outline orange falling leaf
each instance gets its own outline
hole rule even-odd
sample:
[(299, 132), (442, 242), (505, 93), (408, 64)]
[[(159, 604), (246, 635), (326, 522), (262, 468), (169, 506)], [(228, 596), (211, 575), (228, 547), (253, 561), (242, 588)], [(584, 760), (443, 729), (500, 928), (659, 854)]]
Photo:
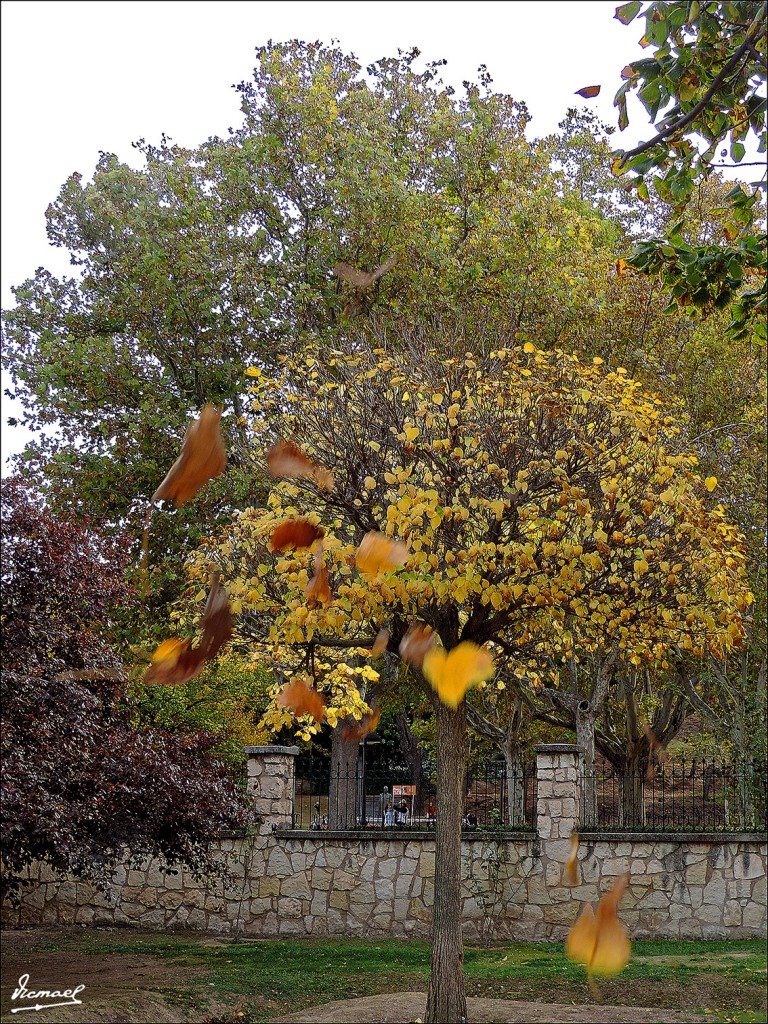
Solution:
[(305, 590), (305, 595), (308, 605), (313, 608), (320, 604), (329, 604), (332, 600), (332, 594), (329, 584), (328, 574), (323, 561), (324, 548), (321, 542), (315, 557), (315, 571)]
[(586, 965), (591, 988), (593, 975), (611, 977), (620, 973), (629, 962), (631, 945), (627, 931), (617, 917), (618, 904), (628, 884), (629, 875), (625, 874), (617, 879), (611, 890), (601, 898), (594, 913), (590, 904), (585, 905), (580, 916), (570, 930), (566, 942), (566, 953), (570, 960)]
[(627, 260), (624, 258), (620, 258), (616, 264), (616, 270), (617, 276), (622, 277), (626, 277), (627, 273)]
[(342, 740), (345, 742), (359, 741), (376, 729), (380, 720), (381, 714), (380, 709), (376, 708), (369, 714), (364, 716), (358, 723), (344, 728), (341, 733)]
[(371, 531), (363, 538), (356, 555), (356, 563), (359, 570), (363, 573), (374, 575), (380, 572), (392, 570), (404, 564), (410, 555), (407, 546), (401, 542), (394, 541), (382, 533), (375, 531)]
[(643, 727), (643, 731), (649, 743), (650, 750), (655, 756), (659, 762), (664, 762), (668, 760), (668, 755), (661, 742), (648, 724), (644, 722)]
[(266, 456), (267, 465), (272, 476), (293, 479), (309, 478), (313, 480), (321, 490), (332, 491), (334, 484), (334, 476), (333, 472), (313, 462), (304, 454), (298, 446), (289, 441), (279, 440), (269, 451)]
[(357, 289), (364, 290), (372, 285), (394, 266), (396, 261), (391, 259), (370, 272), (362, 271), (343, 262), (337, 262), (333, 270), (334, 275), (347, 282)]
[(172, 500), (177, 508), (191, 499), (209, 480), (222, 474), (226, 466), (226, 454), (220, 430), (221, 409), (206, 403), (198, 419), (193, 419), (188, 425), (180, 455), (153, 495), (151, 501)]
[(288, 683), (281, 691), (278, 697), (278, 703), (293, 710), (298, 718), (307, 714), (314, 718), (316, 722), (321, 723), (325, 716), (325, 701), (322, 695), (303, 679), (297, 678)]
[(574, 832), (571, 836), (571, 851), (568, 859), (566, 863), (565, 871), (568, 882), (572, 885), (576, 885), (578, 881), (577, 856), (579, 845), (579, 834)]
[(591, 86), (584, 87), (576, 91), (575, 94), (585, 98), (593, 98), (599, 95), (601, 88), (600, 84)]
[(226, 589), (220, 586), (218, 570), (211, 574), (209, 594), (202, 620), (203, 634), (199, 647), (191, 647), (189, 640), (173, 638), (163, 642), (153, 654), (151, 663), (144, 676), (144, 683), (171, 686), (184, 684), (199, 674), (207, 663), (213, 659), (232, 634), (232, 621)]
[(668, 760), (668, 755), (662, 744), (648, 724), (644, 722), (643, 727), (643, 731), (649, 743), (649, 761), (646, 773), (646, 780), (651, 781), (655, 776), (655, 767), (653, 762), (654, 756), (658, 763), (662, 764)]
[(433, 647), (424, 656), (422, 670), (425, 676), (443, 703), (455, 709), (461, 703), (468, 689), (491, 677), (496, 672), (493, 660), (488, 652), (471, 641), (464, 641), (448, 652), (441, 648)]
[(399, 651), (401, 659), (407, 664), (415, 668), (421, 668), (426, 654), (435, 643), (437, 638), (433, 630), (425, 624), (414, 622), (410, 626), (400, 642)]
[(269, 547), (272, 552), (283, 551), (293, 548), (301, 549), (309, 547), (317, 540), (324, 536), (324, 529), (304, 518), (296, 518), (283, 521), (272, 532)]
[(385, 628), (381, 628), (378, 633), (370, 650), (370, 657), (373, 658), (377, 657), (386, 650), (390, 636), (390, 631)]

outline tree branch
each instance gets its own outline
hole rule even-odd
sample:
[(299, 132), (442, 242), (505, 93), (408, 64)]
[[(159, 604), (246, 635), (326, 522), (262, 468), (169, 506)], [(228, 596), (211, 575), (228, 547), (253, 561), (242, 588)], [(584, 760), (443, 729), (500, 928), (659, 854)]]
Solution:
[(623, 153), (619, 165), (619, 170), (632, 158), (639, 155), (687, 127), (705, 108), (709, 102), (743, 57), (752, 48), (752, 41), (758, 37), (762, 29), (765, 18), (763, 15), (754, 25), (753, 30), (715, 78), (701, 100), (685, 115), (678, 121), (659, 132), (651, 140), (640, 144), (633, 149)]

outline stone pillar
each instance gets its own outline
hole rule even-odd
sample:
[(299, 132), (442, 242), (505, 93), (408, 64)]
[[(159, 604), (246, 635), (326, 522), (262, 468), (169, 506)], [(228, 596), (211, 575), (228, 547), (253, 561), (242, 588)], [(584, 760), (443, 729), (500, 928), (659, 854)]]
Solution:
[(275, 828), (292, 828), (294, 788), (295, 783), (294, 760), (299, 753), (299, 747), (277, 746), (247, 746), (243, 748), (248, 758), (247, 769), (247, 792), (251, 799), (254, 810), (263, 820), (260, 831), (271, 832)]
[(542, 840), (568, 839), (578, 827), (581, 807), (581, 769), (582, 747), (572, 744), (538, 744), (534, 747), (537, 757), (537, 833)]

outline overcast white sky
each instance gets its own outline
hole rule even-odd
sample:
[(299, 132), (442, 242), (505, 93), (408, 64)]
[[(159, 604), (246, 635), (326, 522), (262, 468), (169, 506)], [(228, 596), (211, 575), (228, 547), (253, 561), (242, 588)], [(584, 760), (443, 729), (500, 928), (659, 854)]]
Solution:
[[(569, 106), (589, 106), (611, 125), (617, 124), (612, 98), (620, 84), (620, 69), (639, 55), (643, 21), (625, 27), (615, 20), (613, 0), (496, 0), (492, 2), (361, 0), (354, 2), (308, 2), (120, 0), (82, 2), (2, 0), (2, 52), (2, 308), (15, 304), (9, 287), (22, 282), (41, 265), (59, 275), (69, 272), (68, 256), (46, 244), (44, 213), (67, 177), (76, 170), (89, 178), (102, 149), (136, 165), (132, 142), (142, 137), (154, 143), (163, 131), (179, 143), (191, 146), (240, 124), (238, 96), (230, 86), (252, 76), (254, 48), (272, 39), (335, 40), (364, 65), (417, 45), (424, 60), (447, 58), (443, 80), (458, 87), (464, 79), (475, 79), (478, 65), (487, 64), (496, 89), (526, 103), (532, 115), (531, 136), (553, 132)], [(625, 147), (650, 134), (646, 116), (637, 106), (630, 127), (620, 138)], [(2, 459), (23, 445), (21, 434), (6, 427), (2, 435)], [(602, 95), (588, 102), (574, 95), (576, 89), (600, 83)], [(12, 410), (3, 397), (3, 422)]]

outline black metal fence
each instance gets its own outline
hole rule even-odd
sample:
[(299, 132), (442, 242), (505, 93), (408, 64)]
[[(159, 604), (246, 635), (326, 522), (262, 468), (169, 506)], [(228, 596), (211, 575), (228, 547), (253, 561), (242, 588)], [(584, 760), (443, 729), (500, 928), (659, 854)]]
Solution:
[(708, 758), (684, 759), (667, 758), (663, 763), (640, 765), (632, 772), (622, 772), (607, 764), (596, 765), (586, 770), (582, 798), (582, 828), (611, 831), (712, 832), (721, 831), (764, 831), (766, 827), (766, 785), (768, 773), (765, 762), (734, 762)]
[[(584, 771), (580, 826), (583, 830), (670, 832), (766, 831), (766, 762), (737, 762), (708, 758), (684, 759), (667, 758), (663, 763), (641, 764), (636, 770), (622, 772), (604, 761)], [(350, 766), (332, 767), (330, 757), (298, 758), (294, 767), (292, 828), (316, 830), (433, 830), (436, 822), (435, 765), (425, 764), (415, 783), (407, 769), (388, 763), (366, 763), (363, 756)], [(536, 822), (536, 769), (532, 756), (523, 756), (508, 764), (500, 758), (469, 766), (464, 800), (463, 829), (468, 832), (533, 830)]]
[[(292, 825), (294, 829), (328, 830), (368, 829), (373, 830), (406, 829), (410, 831), (434, 829), (436, 821), (436, 790), (433, 772), (422, 772), (420, 781), (413, 783), (407, 769), (368, 767), (360, 758), (354, 765), (335, 767), (327, 759), (296, 764)], [(519, 759), (508, 766), (502, 761), (491, 761), (469, 768), (463, 811), (463, 830), (468, 831), (532, 830), (535, 820), (535, 766), (531, 760)]]

